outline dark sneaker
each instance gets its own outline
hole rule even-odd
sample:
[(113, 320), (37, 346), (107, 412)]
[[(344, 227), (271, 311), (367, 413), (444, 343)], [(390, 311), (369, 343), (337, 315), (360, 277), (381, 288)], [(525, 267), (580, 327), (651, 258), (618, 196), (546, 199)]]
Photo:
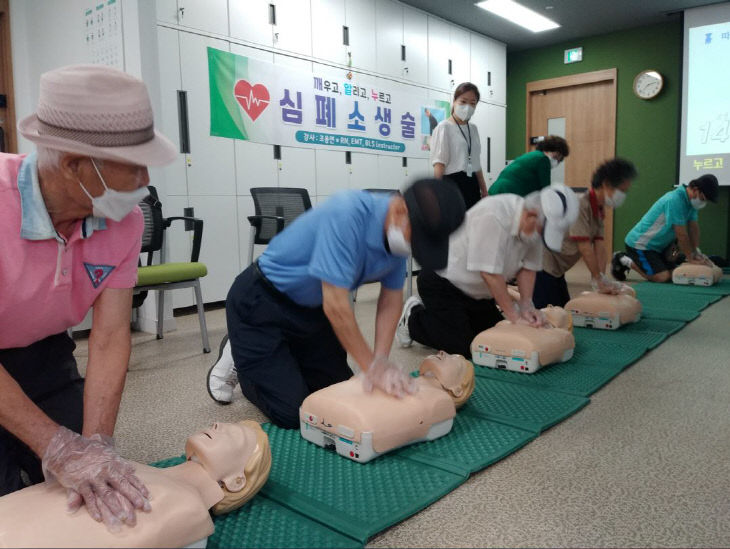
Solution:
[(623, 252), (616, 252), (613, 256), (611, 262), (611, 273), (614, 279), (621, 281), (626, 281), (626, 274), (630, 268), (626, 266), (621, 261), (623, 257), (629, 257)]

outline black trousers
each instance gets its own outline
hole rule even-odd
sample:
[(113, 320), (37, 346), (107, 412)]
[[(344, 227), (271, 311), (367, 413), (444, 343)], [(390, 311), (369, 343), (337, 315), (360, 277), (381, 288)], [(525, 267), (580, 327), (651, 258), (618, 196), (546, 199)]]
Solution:
[(455, 183), (459, 189), (463, 197), (467, 210), (477, 203), (481, 198), (481, 194), (478, 181), (475, 175), (468, 177), (464, 171), (463, 171), (445, 175), (444, 177), (449, 179)]
[[(0, 363), (26, 394), (40, 409), (56, 422), (78, 433), (82, 431), (83, 415), (83, 393), (84, 381), (79, 375), (73, 352), (75, 345), (65, 332), (41, 340), (27, 347), (0, 350)], [(39, 459), (26, 445), (0, 426), (0, 496), (23, 488), (24, 484), (21, 478), (21, 470), (25, 472), (33, 485), (44, 480)]]
[(412, 339), (427, 346), (453, 354), (459, 354), (471, 358), (470, 344), (476, 335), (493, 326), (503, 318), (493, 299), (475, 299), (468, 296), (444, 278), (431, 271), (421, 271), (417, 279), (417, 286), (423, 305), (412, 308), (408, 323), (409, 332)]
[(337, 338), (321, 307), (309, 308), (298, 305), (276, 290), (270, 282), (264, 278), (254, 262), (236, 278), (227, 296), (226, 307), (228, 333), (237, 374), (243, 394), (278, 426), (286, 428), (299, 428), (299, 407), (306, 396), (326, 386), (349, 379), (353, 373), (347, 363), (347, 354)]
[(540, 309), (551, 305), (564, 307), (570, 299), (570, 295), (568, 289), (566, 280), (564, 276), (559, 277), (555, 277), (543, 271), (539, 271), (536, 275), (536, 279), (533, 294), (533, 302), (536, 308)]

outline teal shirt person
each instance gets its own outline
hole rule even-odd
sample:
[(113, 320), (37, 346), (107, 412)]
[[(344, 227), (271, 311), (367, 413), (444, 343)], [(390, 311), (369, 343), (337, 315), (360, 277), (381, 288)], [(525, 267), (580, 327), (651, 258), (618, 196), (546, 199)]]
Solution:
[(625, 243), (629, 246), (638, 250), (651, 250), (662, 253), (677, 237), (674, 230), (675, 225), (682, 226), (686, 225), (691, 221), (696, 221), (698, 217), (697, 210), (693, 208), (687, 193), (687, 185), (682, 184), (674, 190), (666, 193), (656, 202), (626, 236)]
[(509, 193), (519, 195), (524, 197), (533, 192), (538, 191), (550, 185), (550, 177), (551, 165), (550, 158), (542, 151), (536, 150), (520, 156), (503, 169), (497, 179), (490, 187), (488, 191), (490, 195)]

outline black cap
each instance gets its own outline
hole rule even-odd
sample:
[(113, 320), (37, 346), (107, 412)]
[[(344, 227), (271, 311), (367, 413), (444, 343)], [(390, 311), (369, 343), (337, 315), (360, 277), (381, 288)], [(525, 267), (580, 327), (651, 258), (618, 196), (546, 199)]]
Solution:
[(719, 191), (719, 185), (716, 176), (711, 174), (704, 174), (698, 178), (690, 181), (689, 185), (698, 188), (704, 195), (706, 199), (712, 202), (717, 202)]
[(404, 191), (403, 195), (406, 202), (411, 228), (411, 247), (414, 258), (426, 270), (438, 270), (447, 267), (449, 237), (463, 222), (466, 210), (464, 200), (457, 186), (449, 180), (422, 179), (417, 181)]

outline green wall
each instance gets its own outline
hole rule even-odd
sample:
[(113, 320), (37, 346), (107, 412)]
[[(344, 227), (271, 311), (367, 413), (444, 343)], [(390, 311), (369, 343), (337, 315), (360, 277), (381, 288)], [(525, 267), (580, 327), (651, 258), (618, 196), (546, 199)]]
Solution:
[[(636, 163), (639, 174), (626, 202), (615, 214), (614, 247), (622, 250), (625, 235), (657, 198), (676, 184), (681, 112), (682, 21), (674, 20), (667, 23), (581, 39), (553, 46), (508, 54), (507, 72), (507, 158), (512, 159), (525, 152), (525, 132), (526, 84), (532, 81), (611, 68), (617, 68), (617, 107), (616, 154)], [(702, 248), (705, 253), (727, 256), (729, 193), (726, 187), (721, 189), (719, 204), (709, 204), (700, 214)], [(631, 92), (634, 76), (643, 69), (657, 69), (664, 77), (664, 89), (655, 99), (647, 101), (638, 98)], [(562, 62), (564, 49), (583, 46), (583, 62), (566, 65)]]

